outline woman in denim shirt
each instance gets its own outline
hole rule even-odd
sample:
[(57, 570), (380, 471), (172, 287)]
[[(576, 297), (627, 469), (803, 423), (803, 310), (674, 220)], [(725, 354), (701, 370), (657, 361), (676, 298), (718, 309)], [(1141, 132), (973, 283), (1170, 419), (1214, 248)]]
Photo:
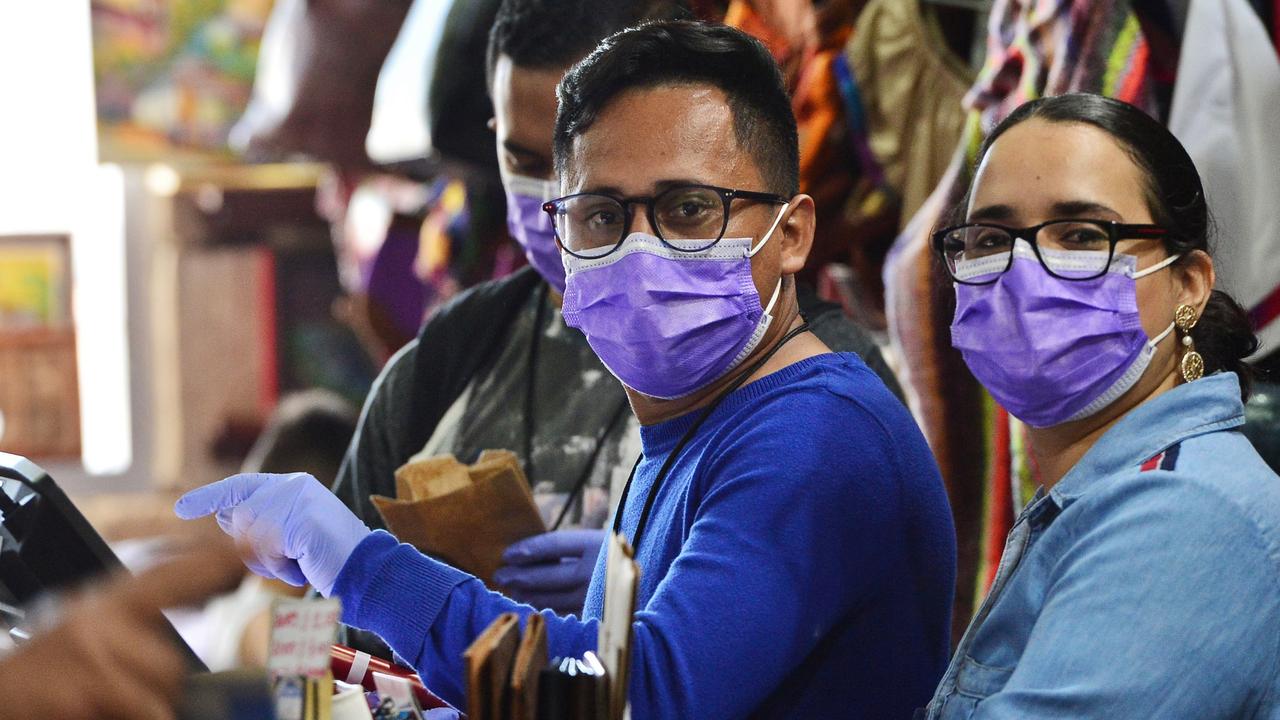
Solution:
[[(1214, 287), (1214, 262), (1208, 253), (1209, 217), (1198, 173), (1184, 149), (1162, 125), (1130, 105), (1090, 94), (1045, 98), (1020, 107), (993, 131), (982, 149), (962, 224), (935, 232), (934, 246), (953, 279), (958, 300), (951, 341), (993, 397), (1027, 425), (1043, 486), (1011, 531), (994, 586), (966, 633), (925, 715), (930, 718), (1280, 718), (1280, 481), (1239, 432), (1251, 374), (1243, 360), (1258, 347), (1242, 308)], [(1236, 261), (1280, 264), (1280, 258), (1240, 258)]]

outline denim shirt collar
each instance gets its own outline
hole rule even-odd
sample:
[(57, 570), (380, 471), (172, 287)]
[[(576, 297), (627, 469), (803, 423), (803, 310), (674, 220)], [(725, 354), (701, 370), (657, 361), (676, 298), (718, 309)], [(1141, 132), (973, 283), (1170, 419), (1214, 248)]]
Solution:
[(1114, 425), (1092, 446), (1075, 466), (1054, 487), (1048, 494), (1061, 509), (1085, 494), (1092, 486), (1128, 466), (1137, 467), (1143, 462), (1185, 439), (1206, 433), (1241, 426), (1244, 422), (1244, 407), (1240, 397), (1240, 386), (1237, 374), (1230, 372), (1221, 372), (1189, 383), (1181, 384), (1132, 410)]

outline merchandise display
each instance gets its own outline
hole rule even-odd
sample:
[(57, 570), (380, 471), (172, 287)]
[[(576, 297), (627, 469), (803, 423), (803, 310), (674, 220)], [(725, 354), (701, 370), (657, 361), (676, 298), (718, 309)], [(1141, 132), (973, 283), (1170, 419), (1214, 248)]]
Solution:
[(1280, 717), (1280, 567), (1280, 26), (1280, 0), (72, 0), (73, 14), (0, 8), (8, 108), (0, 123), (0, 193), (21, 201), (0, 206), (0, 720), (166, 717), (182, 720), (596, 720), (860, 717), (913, 720), (1091, 717)]

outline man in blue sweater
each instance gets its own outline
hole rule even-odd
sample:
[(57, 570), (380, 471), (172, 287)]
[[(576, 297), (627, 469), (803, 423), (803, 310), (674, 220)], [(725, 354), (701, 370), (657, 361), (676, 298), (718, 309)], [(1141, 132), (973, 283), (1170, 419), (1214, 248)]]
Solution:
[[(614, 526), (634, 544), (641, 572), (629, 694), (633, 717), (906, 717), (926, 702), (945, 666), (956, 549), (948, 504), (931, 454), (907, 411), (855, 355), (831, 353), (799, 316), (793, 276), (802, 266), (813, 238), (813, 199), (799, 193), (796, 127), (778, 69), (763, 46), (735, 29), (668, 21), (625, 31), (608, 39), (561, 80), (554, 155), (564, 197), (548, 202), (568, 273), (563, 313), (622, 383), (641, 426), (642, 453), (615, 514)], [(462, 651), (500, 612), (535, 612), (485, 588), (477, 579), (416, 552), (384, 532), (371, 532), (319, 483), (301, 475), (239, 475), (194, 491), (178, 501), (182, 517), (216, 514), (221, 526), (251, 550), (250, 568), (342, 598), (344, 622), (379, 633), (441, 696), (458, 703), (464, 697)], [(603, 558), (590, 585), (583, 619), (545, 612), (551, 654), (570, 656), (594, 649), (603, 603)]]

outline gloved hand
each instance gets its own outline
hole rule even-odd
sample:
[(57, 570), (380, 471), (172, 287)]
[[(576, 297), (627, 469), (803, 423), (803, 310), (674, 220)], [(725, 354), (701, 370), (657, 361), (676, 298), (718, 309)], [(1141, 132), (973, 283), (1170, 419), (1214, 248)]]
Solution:
[(175, 511), (179, 517), (188, 520), (214, 514), (221, 529), (236, 540), (250, 570), (263, 577), (279, 579), (298, 587), (309, 583), (327, 597), (331, 594), (337, 576), (354, 549), (371, 532), (335, 495), (307, 473), (281, 474), (247, 473), (233, 476), (189, 492), (176, 502)]
[(588, 586), (596, 563), (597, 557), (606, 537), (606, 531), (602, 529), (555, 530), (528, 538), (508, 547), (503, 556), (504, 565), (494, 574), (494, 582), (515, 599), (541, 609), (550, 609), (560, 614), (581, 614)]

